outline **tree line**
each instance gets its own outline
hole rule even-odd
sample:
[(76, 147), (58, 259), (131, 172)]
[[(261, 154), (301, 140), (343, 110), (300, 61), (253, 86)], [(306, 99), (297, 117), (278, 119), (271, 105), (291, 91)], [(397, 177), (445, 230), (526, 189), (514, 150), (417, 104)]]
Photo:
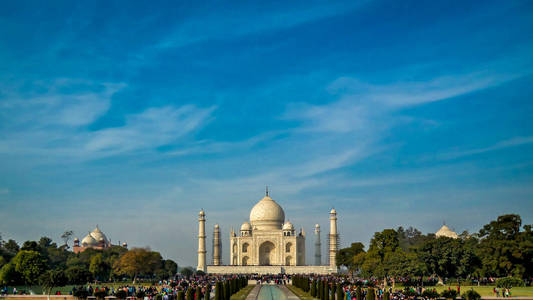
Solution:
[(93, 280), (104, 281), (115, 281), (125, 279), (136, 279), (140, 277), (150, 280), (158, 280), (167, 279), (175, 275), (178, 267), (176, 263), (170, 259), (164, 260), (160, 253), (143, 248), (134, 248), (129, 250), (120, 246), (112, 246), (104, 250), (88, 249), (80, 253), (76, 254), (68, 250), (67, 244), (59, 246), (47, 237), (43, 237), (38, 241), (26, 241), (20, 247), (17, 242), (11, 239), (5, 242), (0, 238), (0, 285), (32, 285), (54, 281), (60, 281), (64, 284), (84, 284)]
[(437, 237), (433, 234), (424, 235), (418, 230), (411, 227), (406, 230), (401, 227), (394, 229), (386, 229), (380, 232), (376, 232), (370, 242), (367, 252), (361, 242), (352, 243), (350, 247), (339, 250), (337, 256), (337, 265), (346, 267), (354, 275), (368, 278), (372, 277), (377, 278), (433, 276), (441, 280), (447, 278), (467, 279), (469, 278), (504, 277), (529, 278), (533, 277), (533, 238), (532, 225), (522, 225), (521, 217), (515, 213), (501, 216), (485, 225), (478, 233), (470, 234), (464, 231), (457, 239), (446, 237)]

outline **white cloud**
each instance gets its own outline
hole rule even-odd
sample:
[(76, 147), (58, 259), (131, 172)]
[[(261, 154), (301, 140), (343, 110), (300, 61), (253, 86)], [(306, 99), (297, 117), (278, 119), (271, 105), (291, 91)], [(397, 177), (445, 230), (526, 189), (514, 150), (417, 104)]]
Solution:
[(215, 108), (213, 107), (203, 109), (189, 105), (177, 108), (170, 106), (158, 108), (150, 108), (140, 113), (127, 116), (125, 125), (117, 128), (109, 128), (96, 131), (89, 134), (89, 138), (85, 145), (85, 149), (90, 152), (103, 152), (109, 154), (114, 154), (143, 148), (147, 149), (154, 148), (170, 143), (189, 133), (205, 123), (209, 118)]
[(180, 47), (209, 40), (234, 38), (259, 32), (278, 30), (288, 28), (316, 20), (329, 17), (347, 12), (365, 4), (365, 0), (347, 5), (343, 4), (339, 5), (321, 5), (305, 5), (288, 9), (272, 11), (265, 10), (255, 11), (248, 11), (228, 9), (223, 12), (217, 10), (215, 15), (210, 15), (198, 16), (193, 19), (187, 20), (175, 28), (171, 34), (155, 46), (158, 48), (165, 48)]
[(533, 143), (533, 136), (528, 136), (524, 137), (516, 137), (498, 142), (496, 144), (486, 147), (474, 149), (463, 151), (457, 151), (446, 153), (439, 155), (439, 158), (446, 160), (483, 153), (498, 150), (512, 147), (516, 147)]
[(69, 81), (61, 80), (50, 87), (50, 93), (41, 96), (24, 98), (16, 97), (3, 101), (0, 107), (0, 119), (4, 121), (0, 126), (0, 153), (16, 155), (33, 155), (51, 158), (86, 160), (142, 149), (151, 150), (168, 143), (174, 142), (204, 125), (210, 118), (215, 107), (199, 108), (193, 105), (157, 107), (149, 108), (139, 113), (125, 115), (125, 125), (120, 127), (106, 128), (91, 131), (88, 126), (109, 111), (112, 96), (125, 86), (122, 84), (104, 84), (99, 92), (89, 91), (72, 94), (61, 93), (57, 87), (68, 85)]

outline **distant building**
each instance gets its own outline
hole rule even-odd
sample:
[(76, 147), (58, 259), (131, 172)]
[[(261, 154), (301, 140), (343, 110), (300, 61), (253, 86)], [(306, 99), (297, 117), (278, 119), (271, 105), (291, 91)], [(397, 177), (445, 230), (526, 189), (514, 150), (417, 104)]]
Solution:
[(435, 234), (436, 237), (447, 237), (456, 239), (459, 237), (457, 233), (453, 231), (445, 225), (443, 225)]
[[(73, 249), (74, 253), (80, 253), (90, 248), (90, 249), (103, 250), (109, 248), (113, 246), (104, 233), (99, 229), (98, 224), (95, 229), (87, 234), (82, 240), (80, 246), (80, 242), (78, 238), (74, 238), (74, 245)], [(122, 246), (127, 248), (127, 244), (123, 242)]]

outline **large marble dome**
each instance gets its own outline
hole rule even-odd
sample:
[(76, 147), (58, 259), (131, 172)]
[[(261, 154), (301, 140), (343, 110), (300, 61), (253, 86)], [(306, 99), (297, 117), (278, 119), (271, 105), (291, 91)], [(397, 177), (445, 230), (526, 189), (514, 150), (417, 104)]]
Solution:
[(253, 230), (264, 230), (281, 229), (284, 223), (285, 219), (285, 215), (283, 210), (281, 206), (277, 203), (267, 194), (264, 198), (259, 201), (252, 209), (250, 213), (250, 222)]

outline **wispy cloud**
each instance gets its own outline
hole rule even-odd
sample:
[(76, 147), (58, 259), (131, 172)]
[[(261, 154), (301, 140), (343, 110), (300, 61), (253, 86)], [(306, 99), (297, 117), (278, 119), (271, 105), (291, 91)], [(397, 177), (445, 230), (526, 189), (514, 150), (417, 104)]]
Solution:
[(191, 105), (187, 105), (178, 108), (170, 106), (158, 108), (150, 108), (140, 113), (127, 116), (125, 125), (117, 128), (108, 128), (89, 133), (89, 137), (84, 148), (90, 152), (98, 152), (108, 155), (141, 149), (153, 149), (173, 142), (203, 125), (210, 117), (216, 107), (211, 107), (203, 109)]
[(503, 83), (516, 78), (517, 75), (509, 76), (505, 75), (501, 76), (477, 73), (463, 75), (459, 74), (441, 77), (419, 82), (400, 82), (391, 84), (377, 85), (366, 83), (356, 78), (348, 77), (341, 77), (333, 81), (328, 87), (329, 92), (339, 96), (338, 101), (324, 105), (312, 105), (301, 103), (295, 103), (290, 106), (284, 118), (302, 121), (304, 126), (301, 130), (344, 133), (349, 132), (362, 132), (372, 130), (377, 131), (388, 127), (387, 121), (381, 118), (388, 113), (408, 107), (447, 99), (480, 90)]
[(126, 115), (124, 125), (119, 127), (105, 128), (90, 130), (89, 125), (108, 112), (111, 105), (111, 97), (125, 86), (121, 84), (104, 84), (104, 88), (99, 92), (79, 92), (75, 94), (62, 93), (53, 89), (51, 93), (34, 97), (9, 99), (3, 102), (1, 111), (3, 123), (0, 129), (0, 152), (5, 154), (20, 155), (26, 154), (64, 157), (85, 160), (139, 150), (152, 150), (160, 146), (175, 142), (208, 122), (215, 107), (201, 108), (192, 105), (156, 107), (148, 108), (143, 111)]
[(216, 40), (231, 39), (249, 34), (290, 28), (301, 24), (318, 20), (347, 12), (363, 5), (367, 1), (358, 1), (360, 2), (346, 4), (310, 5), (310, 3), (300, 6), (295, 6), (288, 10), (286, 6), (283, 10), (276, 9), (270, 10), (267, 8), (259, 10), (254, 9), (249, 11), (243, 11), (242, 9), (234, 10), (230, 8), (222, 9), (224, 12), (218, 11), (214, 14), (209, 14), (188, 20), (177, 26), (172, 33), (157, 44), (156, 48), (174, 48), (211, 40)]
[(525, 137), (516, 137), (498, 142), (490, 146), (486, 147), (473, 149), (462, 151), (455, 151), (442, 154), (437, 157), (444, 160), (449, 160), (467, 156), (479, 154), (508, 148), (521, 146), (533, 143), (533, 136), (527, 136)]

